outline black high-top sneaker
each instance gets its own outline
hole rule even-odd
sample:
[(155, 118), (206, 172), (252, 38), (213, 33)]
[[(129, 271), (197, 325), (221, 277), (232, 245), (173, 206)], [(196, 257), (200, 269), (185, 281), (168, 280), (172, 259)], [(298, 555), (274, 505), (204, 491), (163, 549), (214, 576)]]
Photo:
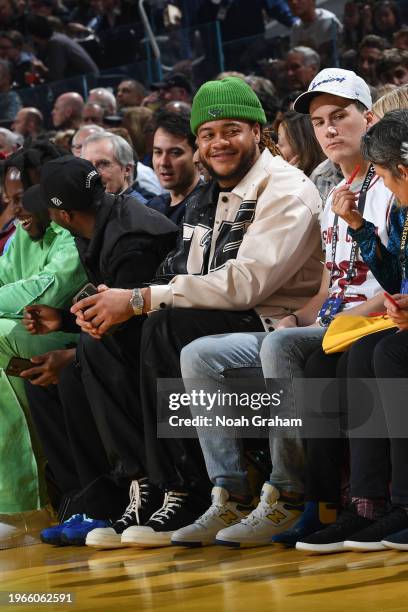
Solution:
[(144, 526), (132, 526), (126, 529), (122, 535), (122, 544), (140, 547), (155, 547), (170, 546), (172, 534), (177, 530), (192, 523), (202, 512), (202, 508), (195, 504), (191, 495), (185, 492), (166, 491), (162, 507), (152, 514), (150, 518)]
[(159, 508), (162, 501), (162, 493), (155, 487), (151, 484), (146, 477), (141, 479), (132, 481), (129, 492), (130, 501), (122, 517), (115, 522), (109, 527), (95, 529), (88, 534), (86, 540), (86, 545), (97, 548), (117, 548), (126, 546), (121, 540), (121, 535), (128, 527), (143, 525), (149, 519), (153, 512)]

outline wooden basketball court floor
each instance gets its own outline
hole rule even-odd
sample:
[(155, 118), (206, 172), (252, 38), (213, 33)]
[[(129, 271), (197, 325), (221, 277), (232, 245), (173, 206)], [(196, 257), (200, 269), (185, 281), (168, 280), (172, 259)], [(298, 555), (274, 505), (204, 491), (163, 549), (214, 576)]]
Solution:
[[(142, 610), (166, 612), (258, 612), (272, 610), (276, 612), (346, 612), (408, 611), (408, 554), (395, 551), (367, 553), (341, 553), (334, 555), (310, 555), (274, 546), (244, 550), (233, 550), (217, 547), (200, 549), (168, 548), (144, 550), (127, 548), (111, 551), (98, 551), (87, 548), (56, 548), (41, 544), (0, 551), (0, 610), (32, 610), (113, 611)], [(73, 604), (8, 604), (8, 593), (44, 593), (73, 593)]]

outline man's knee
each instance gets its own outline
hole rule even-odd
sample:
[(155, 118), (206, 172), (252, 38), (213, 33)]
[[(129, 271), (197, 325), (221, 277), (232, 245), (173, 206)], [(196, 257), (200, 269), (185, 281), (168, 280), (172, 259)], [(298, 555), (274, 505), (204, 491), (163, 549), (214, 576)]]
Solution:
[(216, 343), (213, 342), (214, 338), (204, 337), (196, 340), (187, 345), (181, 350), (180, 361), (181, 370), (183, 378), (196, 378), (205, 377), (213, 372), (216, 373), (217, 369), (213, 363), (214, 357), (214, 350), (217, 350)]

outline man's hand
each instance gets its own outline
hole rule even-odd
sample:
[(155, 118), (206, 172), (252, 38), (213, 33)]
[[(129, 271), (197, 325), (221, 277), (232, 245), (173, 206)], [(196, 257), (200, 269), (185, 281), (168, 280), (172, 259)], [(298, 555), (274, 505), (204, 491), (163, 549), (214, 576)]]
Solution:
[(116, 289), (108, 289), (104, 286), (102, 290), (98, 294), (84, 298), (71, 307), (71, 312), (77, 316), (77, 323), (85, 333), (89, 333), (96, 332), (101, 337), (112, 326), (126, 321), (135, 315), (129, 301), (132, 295), (132, 290)]
[(363, 218), (356, 205), (356, 196), (350, 189), (349, 185), (345, 185), (338, 188), (334, 193), (332, 203), (332, 212), (336, 214), (341, 218), (353, 229), (359, 229), (363, 224)]
[(296, 322), (296, 320), (294, 316), (288, 315), (279, 321), (275, 328), (275, 331), (282, 329), (297, 327)]
[(59, 310), (55, 308), (40, 304), (38, 305), (27, 306), (24, 310), (22, 322), (28, 332), (33, 335), (41, 334), (45, 334), (61, 330), (62, 321), (61, 314)]
[(398, 304), (399, 308), (393, 305), (389, 299), (385, 297), (384, 301), (384, 305), (387, 311), (388, 315), (398, 327), (400, 330), (404, 330), (408, 329), (408, 295), (401, 294), (397, 294), (392, 296)]
[(58, 383), (61, 370), (71, 363), (75, 357), (75, 349), (63, 349), (49, 352), (39, 356), (35, 356), (30, 359), (34, 363), (34, 367), (21, 372), (20, 377), (30, 380), (33, 385), (46, 386)]

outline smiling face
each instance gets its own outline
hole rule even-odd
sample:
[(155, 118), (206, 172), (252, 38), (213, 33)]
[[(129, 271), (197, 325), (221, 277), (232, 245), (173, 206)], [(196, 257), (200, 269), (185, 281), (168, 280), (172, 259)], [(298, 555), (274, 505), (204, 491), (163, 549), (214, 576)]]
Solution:
[(361, 138), (371, 124), (373, 114), (369, 111), (361, 112), (351, 100), (328, 94), (322, 94), (312, 99), (309, 110), (311, 119), (316, 137), (326, 156), (335, 163), (340, 164), (345, 163), (349, 159), (360, 156), (360, 146)]
[(25, 230), (33, 241), (38, 241), (42, 239), (50, 221), (48, 213), (36, 214), (27, 212), (22, 206), (23, 188), (20, 172), (17, 168), (10, 167), (7, 172), (4, 185), (5, 189), (5, 199), (11, 204), (13, 215), (21, 224), (22, 228)]
[(230, 188), (238, 184), (252, 166), (260, 154), (258, 146), (260, 141), (261, 133), (259, 124), (235, 119), (225, 119), (203, 123), (198, 129), (197, 140), (201, 161), (212, 177), (216, 179), (221, 187)]
[(156, 173), (163, 188), (170, 190), (182, 191), (193, 183), (197, 175), (193, 159), (193, 151), (186, 138), (168, 132), (162, 128), (158, 128), (154, 134), (153, 149), (153, 166)]

